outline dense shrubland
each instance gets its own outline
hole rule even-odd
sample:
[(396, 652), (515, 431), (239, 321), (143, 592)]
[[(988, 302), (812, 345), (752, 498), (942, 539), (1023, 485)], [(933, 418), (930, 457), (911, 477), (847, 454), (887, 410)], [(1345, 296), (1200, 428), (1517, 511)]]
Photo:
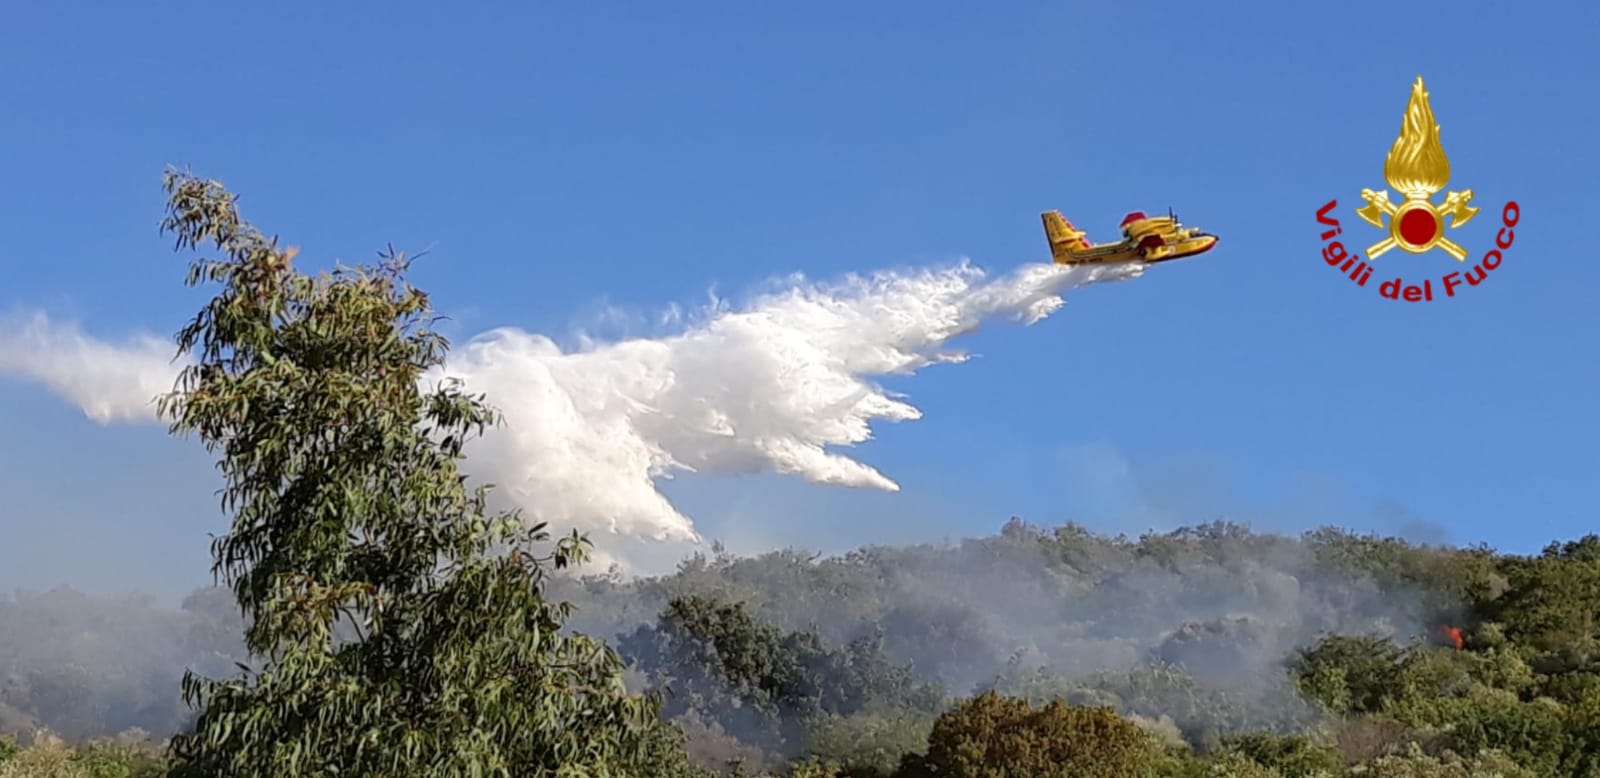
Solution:
[[(1218, 523), (1135, 539), (1098, 537), (1071, 525), (1047, 532), (1013, 522), (998, 535), (953, 546), (879, 547), (832, 559), (781, 551), (748, 558), (719, 553), (687, 561), (672, 575), (628, 581), (597, 577), (553, 580), (546, 592), (577, 603), (573, 623), (607, 638), (627, 662), (630, 685), (666, 689), (659, 714), (677, 730), (660, 747), (679, 752), (675, 767), (833, 775), (1045, 775), (1043, 763), (1080, 776), (1074, 757), (1152, 775), (1353, 776), (1600, 775), (1600, 537), (1553, 545), (1535, 557), (1508, 556), (1323, 530), (1298, 538), (1266, 537)], [(76, 742), (145, 730), (156, 741), (188, 724), (176, 685), (185, 666), (220, 669), (239, 656), (238, 616), (215, 590), (202, 590), (180, 610), (59, 591), (19, 597), (0, 605), (1, 709), (6, 727), (24, 741), (39, 727)], [(999, 583), (1007, 573), (1024, 579), (1017, 591), (1038, 594), (1041, 575), (1060, 587), (1053, 609), (1031, 604), (1036, 621), (1021, 624), (1010, 612), (1020, 600)], [(941, 563), (985, 585), (925, 598), (912, 569), (933, 577)], [(1135, 569), (1147, 589), (1119, 609), (1103, 589), (1123, 590)], [(948, 772), (974, 759), (992, 761), (1000, 772)], [(60, 747), (34, 761), (67, 764)], [(95, 758), (141, 753), (126, 744)], [(1193, 593), (1187, 602), (1160, 596), (1181, 590)], [(652, 604), (654, 618), (639, 616), (640, 603)]]
[(1361, 776), (1377, 778), (1600, 776), (1600, 535), (1522, 557), (1322, 530), (1285, 538), (1218, 522), (1135, 538), (1098, 536), (1074, 524), (1045, 529), (1013, 519), (997, 535), (948, 546), (872, 547), (831, 559), (790, 551), (739, 558), (715, 549), (665, 576), (637, 580), (553, 574), (584, 561), (585, 538), (550, 539), (468, 489), (456, 468), (463, 442), (495, 420), (490, 406), (452, 386), (417, 388), (446, 346), (427, 326), (427, 296), (404, 283), (405, 260), (313, 277), (292, 269), (293, 255), (239, 219), (231, 195), (215, 183), (173, 174), (167, 223), (182, 248), (220, 251), (224, 259), (195, 261), (190, 281), (222, 288), (179, 339), (199, 362), (164, 408), (175, 431), (198, 436), (222, 463), (232, 528), (217, 540), (219, 587), (195, 592), (180, 610), (59, 590), (0, 600), (0, 732), (0, 778), (175, 776), (643, 776), (673, 778), (762, 773), (803, 778)]

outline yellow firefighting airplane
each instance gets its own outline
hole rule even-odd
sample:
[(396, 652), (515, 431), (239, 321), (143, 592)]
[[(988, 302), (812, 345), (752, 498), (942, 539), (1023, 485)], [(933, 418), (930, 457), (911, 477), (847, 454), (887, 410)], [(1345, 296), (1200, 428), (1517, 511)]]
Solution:
[(1042, 213), (1043, 223), (1055, 263), (1069, 265), (1138, 262), (1150, 264), (1194, 256), (1215, 247), (1218, 237), (1191, 227), (1184, 227), (1169, 210), (1168, 217), (1148, 217), (1142, 212), (1130, 212), (1121, 223), (1122, 241), (1095, 245), (1088, 242), (1085, 231), (1076, 229), (1058, 210)]

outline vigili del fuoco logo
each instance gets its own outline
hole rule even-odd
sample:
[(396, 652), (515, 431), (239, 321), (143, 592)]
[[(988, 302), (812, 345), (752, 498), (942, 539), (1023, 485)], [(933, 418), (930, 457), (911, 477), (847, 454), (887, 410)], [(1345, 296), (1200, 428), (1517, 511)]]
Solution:
[[(1365, 257), (1349, 251), (1339, 238), (1343, 233), (1341, 222), (1335, 215), (1338, 199), (1331, 200), (1317, 211), (1317, 221), (1322, 227), (1322, 259), (1358, 286), (1367, 289), (1379, 265), (1379, 258), (1395, 248), (1418, 256), (1438, 250), (1464, 267), (1470, 251), (1450, 238), (1449, 233), (1470, 221), (1481, 209), (1470, 205), (1475, 193), (1470, 189), (1446, 191), (1442, 203), (1434, 203), (1434, 196), (1449, 185), (1452, 169), (1439, 140), (1439, 131), (1420, 75), (1413, 85), (1399, 135), (1385, 158), (1384, 179), (1404, 199), (1396, 203), (1388, 190), (1363, 189), (1360, 196), (1367, 204), (1353, 211), (1367, 223), (1389, 233), (1366, 248)], [(1377, 291), (1383, 298), (1416, 302), (1452, 297), (1481, 285), (1501, 264), (1505, 253), (1511, 246), (1521, 213), (1514, 199), (1503, 206), (1494, 248), (1488, 249), (1472, 267), (1425, 274), (1397, 262), (1378, 273)], [(1354, 235), (1345, 235), (1344, 240), (1355, 240)]]

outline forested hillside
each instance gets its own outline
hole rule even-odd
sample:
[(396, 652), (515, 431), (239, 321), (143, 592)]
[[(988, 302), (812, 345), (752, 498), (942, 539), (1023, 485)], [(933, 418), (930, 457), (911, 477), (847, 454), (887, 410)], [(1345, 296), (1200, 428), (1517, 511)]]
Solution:
[[(688, 756), (705, 768), (780, 771), (809, 760), (816, 776), (836, 768), (857, 774), (948, 775), (958, 759), (1070, 761), (1082, 738), (1128, 737), (1125, 758), (1166, 775), (1307, 775), (1358, 767), (1370, 775), (1477, 775), (1491, 763), (1520, 765), (1504, 775), (1591, 775), (1600, 765), (1600, 673), (1596, 618), (1600, 613), (1600, 537), (1554, 546), (1532, 559), (1321, 530), (1296, 538), (1257, 534), (1223, 523), (1131, 539), (1097, 536), (1073, 525), (1044, 530), (1013, 520), (997, 535), (953, 545), (874, 547), (828, 559), (791, 551), (739, 558), (720, 552), (686, 562), (672, 575), (628, 581), (598, 576), (552, 580), (548, 595), (576, 604), (569, 626), (611, 639), (629, 662), (629, 684), (670, 689), (661, 712), (682, 729)], [(136, 726), (158, 740), (188, 723), (177, 682), (185, 667), (221, 674), (239, 654), (237, 613), (222, 590), (197, 591), (181, 611), (60, 591), (15, 597), (0, 607), (0, 722), (24, 742), (41, 726), (71, 741), (116, 735)], [(976, 756), (955, 744), (998, 726), (995, 748)], [(1098, 705), (1115, 712), (1115, 719), (1095, 719)]]

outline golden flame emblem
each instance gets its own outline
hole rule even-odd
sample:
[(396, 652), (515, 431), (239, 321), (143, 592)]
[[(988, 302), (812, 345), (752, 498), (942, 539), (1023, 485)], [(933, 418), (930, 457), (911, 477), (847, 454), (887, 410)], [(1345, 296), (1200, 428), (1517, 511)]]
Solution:
[(1471, 189), (1447, 192), (1443, 204), (1434, 205), (1431, 198), (1449, 183), (1450, 165), (1439, 140), (1439, 127), (1435, 119), (1420, 75), (1413, 85), (1399, 135), (1385, 159), (1384, 176), (1390, 187), (1404, 195), (1405, 200), (1398, 204), (1391, 202), (1388, 191), (1362, 190), (1361, 195), (1367, 205), (1357, 209), (1357, 214), (1372, 225), (1383, 228), (1386, 215), (1390, 236), (1367, 248), (1368, 259), (1373, 259), (1395, 247), (1414, 254), (1421, 254), (1438, 247), (1458, 261), (1465, 261), (1467, 250), (1444, 236), (1447, 216), (1451, 217), (1449, 228), (1461, 227), (1476, 215), (1480, 209), (1468, 206), (1474, 194)]

